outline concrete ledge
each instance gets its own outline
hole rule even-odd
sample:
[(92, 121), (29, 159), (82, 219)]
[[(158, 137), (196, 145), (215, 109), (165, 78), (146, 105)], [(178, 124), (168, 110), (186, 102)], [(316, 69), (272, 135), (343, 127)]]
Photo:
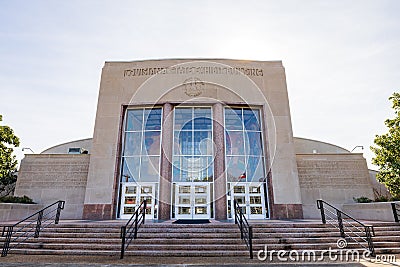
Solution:
[[(390, 222), (395, 222), (390, 202), (374, 202), (372, 203), (361, 203), (343, 204), (342, 209), (343, 211), (356, 219), (365, 220), (383, 221)], [(400, 201), (395, 202), (400, 204)]]
[(12, 221), (18, 221), (23, 219), (29, 216), (43, 208), (44, 208), (44, 205), (40, 204), (31, 204), (11, 203), (0, 203), (0, 220), (1, 222)]

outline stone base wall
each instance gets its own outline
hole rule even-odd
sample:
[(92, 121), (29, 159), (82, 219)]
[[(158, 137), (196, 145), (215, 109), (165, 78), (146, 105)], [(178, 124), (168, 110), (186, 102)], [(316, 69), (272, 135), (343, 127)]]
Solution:
[(19, 221), (29, 216), (45, 207), (44, 205), (38, 204), (32, 204), (10, 203), (0, 203), (0, 222), (15, 221)]
[(296, 154), (303, 207), (303, 212), (304, 218), (320, 218), (320, 213), (316, 206), (316, 200), (322, 199), (342, 210), (343, 204), (354, 203), (353, 197), (363, 197), (374, 198), (373, 188), (370, 179), (366, 161), (361, 154), (348, 153), (348, 154)]
[(47, 205), (59, 200), (65, 200), (65, 208), (61, 214), (61, 219), (82, 219), (84, 198), (89, 165), (90, 155), (86, 154), (80, 154), (76, 155), (70, 154), (29, 154), (22, 160), (15, 191), (15, 195), (20, 196), (26, 195), (34, 200), (33, 201), (39, 204)]
[[(392, 208), (390, 202), (377, 202), (373, 203), (365, 203), (343, 204), (343, 211), (354, 218), (360, 220), (384, 221), (389, 222), (395, 222)], [(400, 201), (396, 202), (396, 203), (400, 204)]]
[(83, 213), (83, 219), (90, 220), (106, 220), (115, 219), (115, 215), (114, 217), (112, 213), (113, 210), (111, 204), (84, 204)]
[(300, 204), (273, 204), (272, 207), (271, 219), (302, 219), (303, 217), (302, 205)]

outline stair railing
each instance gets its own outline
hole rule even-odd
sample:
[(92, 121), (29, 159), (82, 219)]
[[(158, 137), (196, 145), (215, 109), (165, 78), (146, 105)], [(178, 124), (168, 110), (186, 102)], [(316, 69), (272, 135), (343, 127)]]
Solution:
[(3, 246), (1, 257), (7, 256), (10, 250), (16, 248), (20, 244), (31, 237), (38, 238), (41, 230), (52, 224), (58, 224), (59, 222), (61, 210), (63, 210), (65, 205), (65, 201), (60, 200), (40, 210), (20, 221), (10, 226), (3, 226), (2, 237), (6, 237)]
[(317, 207), (320, 211), (321, 215), (322, 223), (326, 224), (327, 222), (339, 230), (341, 237), (345, 239), (350, 239), (371, 253), (371, 256), (375, 256), (374, 244), (372, 238), (375, 234), (373, 226), (364, 224), (359, 221), (351, 216), (340, 210), (323, 200), (317, 200)]
[(133, 239), (137, 239), (138, 228), (139, 229), (141, 225), (145, 223), (145, 217), (146, 213), (147, 201), (148, 200), (144, 199), (141, 204), (137, 207), (135, 211), (129, 220), (125, 225), (121, 227), (121, 233), (120, 238), (122, 239), (121, 246), (121, 250), (120, 259), (123, 259), (125, 252), (132, 240)]
[(252, 226), (250, 226), (244, 214), (243, 213), (242, 209), (239, 205), (236, 200), (234, 200), (235, 220), (235, 224), (237, 224), (239, 228), (241, 233), (241, 237), (245, 242), (245, 243), (249, 250), (250, 258), (251, 259), (253, 259), (253, 250), (252, 245), (253, 235), (253, 231)]
[(395, 221), (395, 222), (399, 222), (400, 220), (400, 204), (398, 204), (394, 202), (392, 202), (391, 205)]

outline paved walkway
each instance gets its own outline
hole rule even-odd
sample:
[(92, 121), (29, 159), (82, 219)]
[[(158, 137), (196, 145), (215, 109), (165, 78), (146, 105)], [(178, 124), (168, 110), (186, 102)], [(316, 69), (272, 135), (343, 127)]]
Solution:
[(356, 262), (333, 262), (327, 259), (322, 262), (309, 263), (307, 262), (288, 262), (284, 263), (278, 262), (262, 262), (257, 259), (239, 258), (224, 258), (212, 257), (196, 258), (174, 257), (173, 258), (161, 257), (146, 258), (142, 257), (127, 257), (121, 260), (116, 256), (111, 257), (101, 256), (60, 256), (38, 255), (10, 255), (0, 258), (0, 266), (20, 267), (24, 266), (45, 266), (68, 267), (76, 266), (80, 267), (87, 266), (105, 266), (109, 267), (134, 266), (155, 266), (168, 267), (177, 266), (181, 267), (188, 266), (198, 267), (213, 266), (236, 267), (267, 266), (324, 266), (355, 266), (400, 266), (400, 255), (397, 255), (397, 263), (389, 264), (381, 264), (362, 261), (360, 263)]

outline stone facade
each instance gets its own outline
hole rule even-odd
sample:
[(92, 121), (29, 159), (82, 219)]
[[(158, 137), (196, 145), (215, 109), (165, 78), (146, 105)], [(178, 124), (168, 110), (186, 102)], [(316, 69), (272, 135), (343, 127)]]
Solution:
[[(212, 110), (213, 118), (214, 171), (213, 176), (213, 218), (226, 221), (229, 202), (227, 194), (227, 178), (225, 162), (224, 110), (226, 106), (251, 107), (260, 110), (265, 176), (261, 182), (266, 183), (266, 203), (269, 218), (276, 219), (307, 218), (318, 218), (319, 214), (316, 208), (316, 199), (323, 199), (340, 208), (346, 203), (353, 203), (353, 197), (374, 197), (371, 180), (363, 154), (354, 154), (343, 148), (319, 141), (293, 137), (286, 83), (285, 71), (281, 61), (253, 61), (214, 59), (204, 60), (176, 59), (123, 62), (105, 62), (102, 73), (93, 139), (83, 139), (55, 146), (44, 151), (39, 155), (26, 155), (22, 161), (15, 194), (28, 196), (41, 205), (50, 204), (58, 199), (67, 201), (61, 218), (76, 219), (117, 219), (121, 200), (121, 156), (123, 152), (125, 114), (127, 109), (157, 106), (162, 108), (162, 131), (158, 191), (158, 220), (170, 220), (172, 213), (172, 163), (174, 135), (172, 115), (176, 106), (183, 104), (190, 106), (206, 105)], [(71, 147), (88, 149), (90, 155), (78, 155), (66, 154)]]
[(30, 204), (10, 203), (0, 203), (0, 221), (2, 222), (13, 221), (20, 221), (20, 220), (28, 217), (29, 216), (45, 207), (45, 205), (37, 204)]
[(373, 192), (366, 161), (361, 154), (296, 154), (303, 207), (304, 218), (319, 218), (320, 216), (316, 207), (316, 200), (322, 199), (341, 209), (343, 204), (348, 203), (354, 203), (353, 198), (363, 197), (374, 198)]
[[(118, 171), (118, 153), (121, 127), (123, 120), (121, 116), (124, 107), (132, 105), (149, 105), (171, 103), (204, 104), (223, 103), (241, 105), (247, 104), (261, 106), (264, 113), (266, 140), (267, 155), (271, 176), (270, 185), (274, 195), (270, 205), (283, 205), (287, 207), (294, 205), (301, 205), (301, 198), (294, 149), (289, 105), (287, 93), (285, 72), (281, 61), (250, 61), (213, 59), (207, 60), (184, 59), (180, 60), (153, 60), (126, 62), (106, 62), (102, 73), (89, 171), (85, 195), (85, 201), (84, 218), (89, 219), (98, 215), (91, 214), (92, 207), (100, 208), (104, 213), (102, 218), (109, 219), (116, 217), (115, 203), (118, 196)], [(187, 88), (184, 83), (189, 79), (196, 79), (202, 81), (200, 89)], [(301, 208), (297, 208), (295, 217), (302, 217)], [(226, 215), (216, 213), (216, 217), (224, 218)], [(161, 209), (160, 214), (165, 213)]]
[(27, 154), (22, 161), (16, 186), (15, 195), (21, 196), (26, 195), (32, 198), (34, 202), (44, 205), (47, 205), (59, 200), (66, 200), (65, 208), (62, 213), (62, 219), (81, 219), (83, 212), (83, 204), (89, 165), (90, 156), (86, 154), (79, 155), (59, 154), (41, 154), (37, 155)]

